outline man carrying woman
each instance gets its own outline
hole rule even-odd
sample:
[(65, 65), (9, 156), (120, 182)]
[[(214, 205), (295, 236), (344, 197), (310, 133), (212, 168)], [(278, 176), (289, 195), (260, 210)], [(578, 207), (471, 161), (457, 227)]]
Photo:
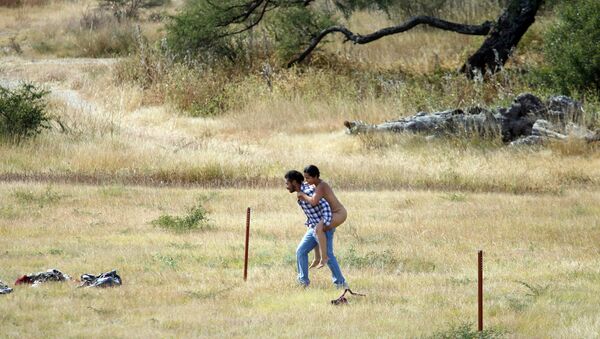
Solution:
[[(316, 195), (318, 187), (323, 181), (318, 182), (317, 186), (312, 186), (305, 182), (302, 173), (292, 170), (285, 173), (286, 187), (290, 193), (297, 193), (298, 203), (308, 218), (305, 224), (308, 228), (296, 251), (298, 274), (298, 282), (304, 286), (308, 286), (310, 282), (308, 275), (308, 253), (319, 245), (322, 248), (320, 256), (328, 259), (325, 261), (319, 260), (331, 269), (333, 283), (340, 288), (346, 288), (347, 284), (338, 264), (333, 252), (333, 242), (335, 227), (343, 222), (346, 218), (339, 216), (334, 220), (332, 208), (326, 197), (328, 192), (319, 193), (323, 196), (313, 205), (311, 198)], [(317, 237), (316, 227), (321, 224), (323, 239), (319, 240)], [(336, 198), (338, 210), (340, 205)], [(345, 210), (342, 205), (343, 211), (345, 215)], [(337, 225), (333, 222), (337, 220)], [(318, 173), (316, 177), (318, 180)]]

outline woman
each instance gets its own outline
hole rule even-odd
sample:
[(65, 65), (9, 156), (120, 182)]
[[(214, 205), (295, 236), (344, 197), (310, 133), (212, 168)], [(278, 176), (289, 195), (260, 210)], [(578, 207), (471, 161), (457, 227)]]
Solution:
[(337, 198), (328, 183), (320, 179), (320, 171), (315, 165), (309, 165), (304, 170), (304, 176), (307, 183), (311, 185), (315, 186), (315, 194), (311, 197), (302, 192), (298, 192), (298, 199), (301, 199), (316, 207), (322, 197), (329, 203), (332, 211), (332, 219), (331, 224), (326, 230), (322, 220), (316, 227), (317, 237), (319, 245), (315, 250), (315, 258), (310, 267), (315, 267), (320, 268), (326, 265), (328, 260), (326, 246), (326, 242), (325, 231), (328, 231), (342, 224), (347, 219), (347, 211)]

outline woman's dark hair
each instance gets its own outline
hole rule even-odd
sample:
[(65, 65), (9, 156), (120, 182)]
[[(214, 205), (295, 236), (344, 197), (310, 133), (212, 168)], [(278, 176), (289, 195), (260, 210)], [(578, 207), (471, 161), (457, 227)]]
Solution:
[(295, 181), (300, 184), (301, 184), (304, 182), (304, 178), (303, 174), (295, 170), (291, 170), (287, 172), (284, 177), (287, 180), (291, 181)]
[(320, 176), (320, 172), (318, 168), (314, 165), (310, 165), (304, 168), (304, 172), (312, 177), (319, 178)]

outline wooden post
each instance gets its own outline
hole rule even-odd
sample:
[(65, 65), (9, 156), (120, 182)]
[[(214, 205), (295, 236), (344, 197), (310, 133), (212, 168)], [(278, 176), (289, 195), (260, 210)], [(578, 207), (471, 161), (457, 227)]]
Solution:
[(250, 215), (251, 211), (250, 207), (247, 208), (246, 223), (245, 246), (244, 263), (244, 271), (243, 278), (245, 282), (247, 279), (248, 257), (249, 238), (250, 222)]
[(478, 331), (481, 332), (483, 331), (483, 253), (481, 249), (478, 252)]

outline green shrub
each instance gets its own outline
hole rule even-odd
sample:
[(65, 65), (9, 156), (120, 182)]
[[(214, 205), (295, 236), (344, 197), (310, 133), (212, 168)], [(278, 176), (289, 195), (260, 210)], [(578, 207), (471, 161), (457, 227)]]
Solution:
[(220, 24), (227, 18), (220, 6), (215, 6), (204, 0), (196, 0), (194, 1), (188, 1), (185, 7), (179, 14), (175, 16), (166, 24), (168, 45), (174, 54), (180, 58), (194, 58), (199, 57), (210, 60), (213, 56), (224, 57), (231, 60), (235, 60), (238, 53), (235, 42), (235, 38), (231, 36), (227, 36), (227, 29)]
[(45, 90), (37, 88), (33, 85), (29, 84), (25, 84), (13, 90), (0, 86), (0, 137), (11, 142), (19, 143), (24, 139), (33, 137), (40, 133), (43, 128), (47, 128), (49, 119), (45, 111), (47, 104), (45, 97), (50, 92)]
[(164, 228), (162, 229), (178, 232), (186, 232), (196, 230), (201, 230), (210, 228), (209, 220), (207, 217), (207, 211), (201, 206), (200, 205), (190, 208), (187, 215), (182, 217), (178, 216), (162, 215), (157, 219), (151, 222), (154, 226)]
[(335, 21), (331, 12), (322, 10), (314, 10), (307, 6), (289, 6), (273, 13), (267, 22), (267, 28), (273, 38), (277, 58), (283, 62), (287, 62), (296, 54), (310, 42), (311, 38), (318, 32), (328, 27), (335, 25)]
[(59, 193), (53, 190), (51, 186), (48, 186), (44, 192), (38, 193), (32, 191), (16, 190), (13, 194), (17, 201), (23, 204), (37, 204), (41, 208), (45, 206), (54, 204), (66, 196)]
[(563, 93), (570, 94), (574, 92), (591, 90), (597, 93), (600, 89), (600, 14), (600, 1), (594, 0), (576, 0), (563, 3), (557, 7), (558, 21), (545, 35), (546, 42), (544, 52), (549, 66), (541, 72), (541, 78)]
[(250, 64), (259, 59), (268, 59), (274, 55), (287, 62), (290, 56), (298, 52), (321, 30), (334, 24), (333, 11), (327, 9), (327, 6), (306, 6), (301, 2), (278, 1), (266, 2), (251, 13), (246, 13), (249, 4), (241, 0), (228, 0), (218, 6), (207, 0), (190, 0), (182, 11), (171, 19), (166, 25), (168, 46), (176, 56), (183, 59), (187, 58), (198, 59), (205, 63), (213, 64), (228, 61), (233, 64)]

